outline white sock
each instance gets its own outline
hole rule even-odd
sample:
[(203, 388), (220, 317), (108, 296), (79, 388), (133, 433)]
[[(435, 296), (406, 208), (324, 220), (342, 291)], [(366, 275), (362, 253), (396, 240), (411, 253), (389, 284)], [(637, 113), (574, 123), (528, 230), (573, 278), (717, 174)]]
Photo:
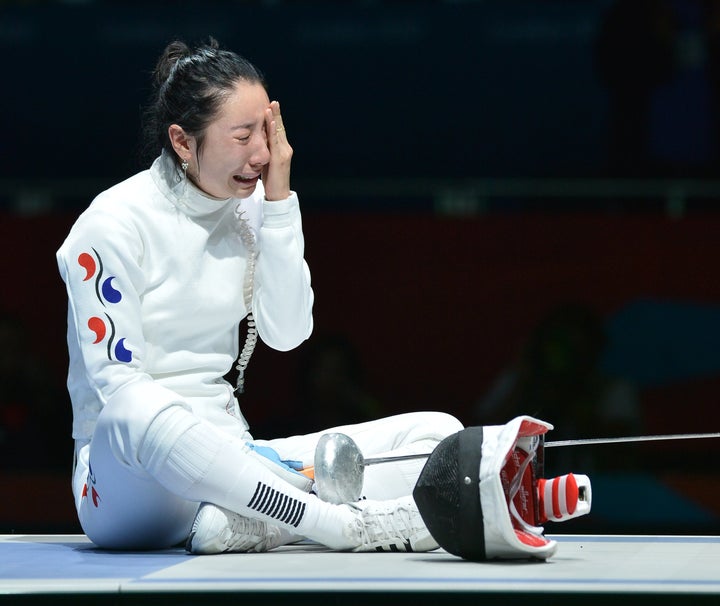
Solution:
[(242, 441), (219, 430), (211, 424), (179, 406), (171, 406), (163, 411), (153, 420), (138, 450), (138, 459), (146, 470), (161, 484), (173, 493), (193, 501), (213, 503), (244, 516), (261, 519), (296, 534), (304, 536), (334, 549), (348, 549), (357, 546), (357, 540), (350, 531), (357, 514), (347, 507), (327, 503), (296, 488), (270, 471)]

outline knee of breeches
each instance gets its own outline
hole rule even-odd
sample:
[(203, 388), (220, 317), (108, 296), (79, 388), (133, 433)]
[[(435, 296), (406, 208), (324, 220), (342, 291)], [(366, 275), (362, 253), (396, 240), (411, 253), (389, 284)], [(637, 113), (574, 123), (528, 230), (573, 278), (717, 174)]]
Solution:
[(140, 465), (142, 451), (146, 451), (145, 458), (149, 457), (155, 446), (168, 434), (180, 434), (196, 421), (188, 406), (181, 403), (158, 402), (135, 398), (112, 398), (104, 407), (99, 416), (92, 441), (106, 441), (116, 459), (130, 465)]
[(427, 427), (431, 428), (434, 435), (441, 439), (464, 429), (463, 425), (457, 418), (450, 414), (443, 412), (434, 411), (421, 413), (426, 418), (422, 419)]

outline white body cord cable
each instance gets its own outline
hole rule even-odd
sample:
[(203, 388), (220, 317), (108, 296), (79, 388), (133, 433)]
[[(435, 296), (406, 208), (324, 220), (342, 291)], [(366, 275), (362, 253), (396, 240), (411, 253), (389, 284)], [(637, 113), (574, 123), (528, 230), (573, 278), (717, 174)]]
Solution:
[(243, 298), (247, 313), (247, 336), (237, 362), (236, 368), (238, 374), (235, 393), (240, 394), (244, 393), (245, 372), (257, 342), (257, 332), (256, 325), (252, 311), (252, 305), (255, 267), (257, 255), (257, 245), (256, 236), (248, 224), (247, 219), (243, 217), (245, 211), (241, 210), (239, 204), (235, 211), (239, 222), (240, 237), (248, 253), (247, 264), (243, 285)]

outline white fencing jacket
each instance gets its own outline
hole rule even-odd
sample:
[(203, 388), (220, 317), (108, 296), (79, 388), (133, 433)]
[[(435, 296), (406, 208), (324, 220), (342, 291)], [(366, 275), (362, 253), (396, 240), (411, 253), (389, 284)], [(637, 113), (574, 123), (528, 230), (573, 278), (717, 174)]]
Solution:
[(150, 168), (101, 193), (78, 219), (57, 253), (58, 266), (69, 296), (68, 321), (69, 370), (68, 385), (73, 407), (73, 438), (83, 441), (91, 439), (99, 411), (114, 397), (152, 402), (154, 407), (178, 403), (190, 407), (194, 413), (219, 425), (248, 428), (233, 395), (233, 387), (223, 379), (238, 356), (238, 325), (248, 312), (243, 301), (243, 283), (249, 254), (239, 235), (243, 219), (255, 234), (258, 252), (252, 308), (260, 338), (270, 347), (285, 351), (297, 346), (311, 335), (313, 295), (309, 269), (304, 260), (304, 242), (297, 194), (281, 201), (265, 201), (262, 183), (248, 199), (215, 200), (206, 196), (184, 179), (170, 156), (164, 152)]

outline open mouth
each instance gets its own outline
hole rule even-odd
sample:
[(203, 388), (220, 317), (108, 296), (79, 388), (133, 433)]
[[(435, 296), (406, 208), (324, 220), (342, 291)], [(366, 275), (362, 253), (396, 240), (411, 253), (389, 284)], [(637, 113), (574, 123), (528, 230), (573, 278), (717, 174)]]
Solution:
[(235, 182), (245, 185), (252, 185), (256, 184), (259, 178), (259, 175), (246, 176), (240, 175), (234, 175), (233, 178)]

